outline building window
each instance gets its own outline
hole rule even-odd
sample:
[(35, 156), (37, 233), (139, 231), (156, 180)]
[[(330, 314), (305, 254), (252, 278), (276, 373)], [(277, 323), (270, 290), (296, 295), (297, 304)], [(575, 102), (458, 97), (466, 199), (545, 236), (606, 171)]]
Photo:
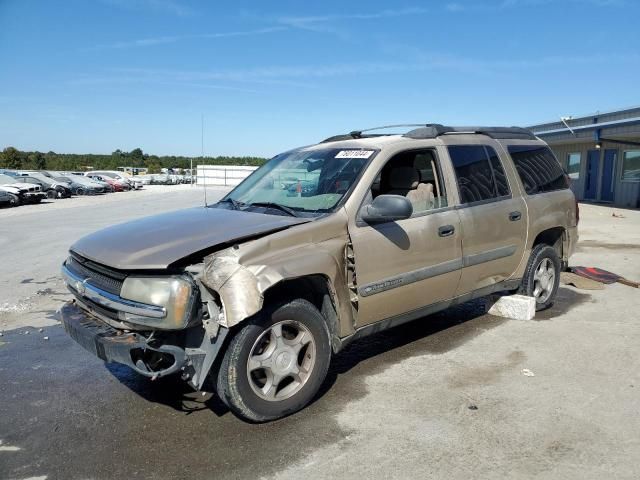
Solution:
[(622, 181), (636, 182), (640, 182), (640, 150), (636, 150), (632, 151), (628, 151), (624, 152), (622, 172)]
[(571, 153), (568, 155), (567, 166), (567, 173), (571, 179), (579, 179), (581, 163), (581, 153)]

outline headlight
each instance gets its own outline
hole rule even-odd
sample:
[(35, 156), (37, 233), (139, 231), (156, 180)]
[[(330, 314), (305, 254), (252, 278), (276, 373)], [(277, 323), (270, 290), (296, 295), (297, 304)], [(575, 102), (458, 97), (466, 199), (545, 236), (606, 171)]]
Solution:
[(147, 325), (153, 327), (165, 329), (181, 329), (187, 325), (193, 304), (194, 287), (191, 281), (184, 277), (127, 277), (124, 282), (120, 294), (121, 298), (145, 304), (160, 306), (166, 308), (166, 316), (160, 319), (128, 314), (124, 315), (128, 322)]

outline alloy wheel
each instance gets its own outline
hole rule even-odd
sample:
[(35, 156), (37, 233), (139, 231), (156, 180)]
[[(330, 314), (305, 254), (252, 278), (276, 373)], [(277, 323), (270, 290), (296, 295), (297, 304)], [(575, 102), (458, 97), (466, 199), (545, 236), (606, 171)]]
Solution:
[(267, 401), (279, 401), (289, 398), (297, 393), (302, 389), (309, 379), (315, 363), (317, 350), (314, 338), (309, 329), (299, 322), (291, 320), (285, 320), (274, 324), (265, 330), (254, 343), (247, 361), (247, 373), (250, 385), (255, 394)]
[(534, 286), (533, 295), (538, 303), (544, 303), (548, 300), (552, 293), (554, 288), (556, 273), (554, 263), (548, 258), (543, 258), (535, 269), (534, 278)]

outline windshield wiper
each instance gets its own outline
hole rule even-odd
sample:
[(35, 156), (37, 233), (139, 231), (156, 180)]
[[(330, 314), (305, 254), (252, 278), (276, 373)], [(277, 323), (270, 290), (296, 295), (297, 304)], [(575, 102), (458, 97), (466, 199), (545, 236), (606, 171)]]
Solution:
[(221, 200), (217, 203), (227, 203), (231, 204), (232, 208), (239, 211), (241, 206), (245, 206), (245, 204), (236, 200), (232, 198), (226, 198)]
[(292, 209), (283, 205), (277, 203), (269, 202), (255, 202), (247, 204), (247, 206), (253, 206), (270, 208), (279, 210), (285, 212), (291, 216), (298, 217), (298, 214)]

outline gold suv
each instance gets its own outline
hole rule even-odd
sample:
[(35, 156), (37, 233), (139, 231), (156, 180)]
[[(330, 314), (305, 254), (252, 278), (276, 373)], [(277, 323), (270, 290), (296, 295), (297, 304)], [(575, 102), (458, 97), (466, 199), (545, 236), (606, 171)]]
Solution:
[(357, 131), (275, 156), (215, 204), (151, 217), (110, 227), (75, 242), (61, 270), (75, 299), (60, 309), (65, 328), (78, 343), (105, 361), (121, 363), (152, 379), (176, 374), (197, 390), (214, 390), (235, 414), (249, 421), (261, 422), (283, 417), (304, 407), (317, 393), (327, 373), (332, 355), (355, 339), (410, 321), (429, 322), (427, 315), (496, 291), (517, 291), (535, 298), (539, 310), (550, 306), (557, 291), (560, 271), (565, 267), (577, 241), (578, 208), (567, 177), (548, 146), (530, 132), (521, 128), (455, 127), (421, 124), (402, 134), (385, 134)]

